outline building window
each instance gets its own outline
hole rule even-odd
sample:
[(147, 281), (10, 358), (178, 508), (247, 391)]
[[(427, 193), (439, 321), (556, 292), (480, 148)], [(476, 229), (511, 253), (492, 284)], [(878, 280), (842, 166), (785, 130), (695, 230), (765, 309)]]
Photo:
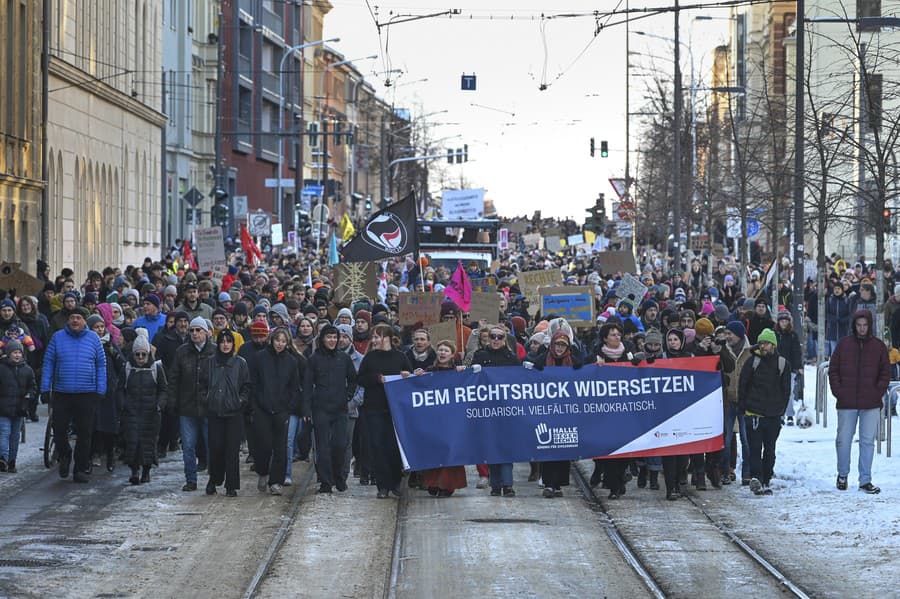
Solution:
[[(882, 16), (881, 11), (881, 0), (857, 0), (856, 13), (858, 18), (877, 18)], [(858, 26), (858, 31), (879, 31), (880, 27), (877, 25), (863, 25), (861, 22)]]
[(251, 122), (252, 110), (252, 91), (243, 87), (239, 87), (238, 110), (238, 120), (240, 124), (248, 128)]
[(273, 44), (263, 41), (262, 48), (261, 63), (261, 67), (264, 72), (275, 73), (276, 68), (275, 66), (276, 62), (275, 55), (275, 47)]
[(252, 57), (252, 50), (253, 42), (252, 27), (243, 21), (240, 21), (239, 34), (239, 54), (246, 58)]
[(883, 87), (882, 74), (878, 73), (868, 73), (866, 77), (867, 122), (869, 131), (879, 131), (881, 128), (882, 112)]

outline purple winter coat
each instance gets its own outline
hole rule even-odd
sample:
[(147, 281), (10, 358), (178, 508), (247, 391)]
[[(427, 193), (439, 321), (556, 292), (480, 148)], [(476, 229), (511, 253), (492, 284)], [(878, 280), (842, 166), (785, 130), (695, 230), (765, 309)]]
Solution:
[[(881, 340), (873, 336), (873, 325), (871, 311), (863, 309), (855, 312), (851, 320), (851, 334), (840, 339), (830, 359), (829, 376), (830, 387), (837, 400), (837, 409), (874, 409), (883, 407), (883, 397), (888, 387), (891, 376), (891, 369), (887, 348)], [(866, 337), (860, 339), (855, 332), (855, 323), (860, 318), (865, 318), (869, 325), (869, 331)]]

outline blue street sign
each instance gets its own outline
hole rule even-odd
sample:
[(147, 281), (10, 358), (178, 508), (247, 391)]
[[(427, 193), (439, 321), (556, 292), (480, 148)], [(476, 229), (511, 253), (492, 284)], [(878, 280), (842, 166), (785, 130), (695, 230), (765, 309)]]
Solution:
[(313, 195), (317, 196), (322, 194), (324, 187), (321, 185), (306, 185), (302, 191), (302, 195)]
[(463, 74), (461, 78), (461, 89), (465, 91), (472, 91), (476, 90), (476, 75), (467, 75)]
[(758, 235), (760, 231), (760, 224), (758, 220), (753, 218), (747, 218), (747, 237), (754, 237)]

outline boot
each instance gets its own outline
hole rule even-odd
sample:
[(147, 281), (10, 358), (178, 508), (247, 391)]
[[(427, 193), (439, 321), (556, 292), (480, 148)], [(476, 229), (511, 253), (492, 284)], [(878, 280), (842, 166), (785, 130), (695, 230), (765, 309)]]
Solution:
[(637, 479), (637, 484), (638, 488), (645, 488), (647, 484), (647, 477), (648, 471), (646, 466), (640, 466)]
[(668, 500), (677, 500), (683, 497), (677, 485), (673, 487), (667, 487), (666, 498)]
[(107, 452), (106, 457), (106, 468), (109, 473), (113, 472), (115, 467), (115, 454), (114, 449), (110, 448)]
[(16, 460), (12, 460), (7, 463), (7, 470), (5, 470), (9, 473), (17, 473), (16, 464)]
[(140, 481), (138, 474), (139, 466), (131, 466), (131, 475), (128, 482), (132, 485), (138, 485)]
[(142, 473), (140, 479), (140, 483), (150, 483), (150, 473), (151, 467), (148, 465), (143, 465), (142, 468)]
[(601, 483), (602, 477), (602, 468), (600, 460), (594, 460), (594, 469), (590, 479), (589, 483), (591, 487), (595, 487)]
[(703, 491), (707, 490), (705, 479), (705, 472), (701, 472), (694, 475), (694, 485), (697, 491)]
[(708, 472), (707, 475), (713, 488), (718, 489), (722, 488), (722, 481), (720, 473), (718, 467), (711, 467)]
[(540, 477), (540, 467), (539, 463), (534, 462), (530, 462), (530, 473), (528, 477), (528, 482), (533, 482), (537, 481)]
[(659, 479), (659, 471), (650, 471), (649, 474), (650, 483), (649, 484), (649, 488), (652, 490), (660, 490)]

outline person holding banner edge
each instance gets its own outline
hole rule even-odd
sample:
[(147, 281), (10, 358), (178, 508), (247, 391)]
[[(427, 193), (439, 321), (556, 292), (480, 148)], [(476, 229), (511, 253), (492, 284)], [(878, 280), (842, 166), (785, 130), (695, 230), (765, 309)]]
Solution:
[[(475, 353), (472, 360), (472, 365), (478, 372), (483, 367), (510, 366), (519, 366), (520, 362), (507, 345), (507, 334), (504, 328), (494, 325), (490, 328), (488, 347), (479, 349)], [(508, 463), (488, 465), (491, 490), (491, 496), (515, 497), (516, 493), (513, 487), (513, 463)]]

